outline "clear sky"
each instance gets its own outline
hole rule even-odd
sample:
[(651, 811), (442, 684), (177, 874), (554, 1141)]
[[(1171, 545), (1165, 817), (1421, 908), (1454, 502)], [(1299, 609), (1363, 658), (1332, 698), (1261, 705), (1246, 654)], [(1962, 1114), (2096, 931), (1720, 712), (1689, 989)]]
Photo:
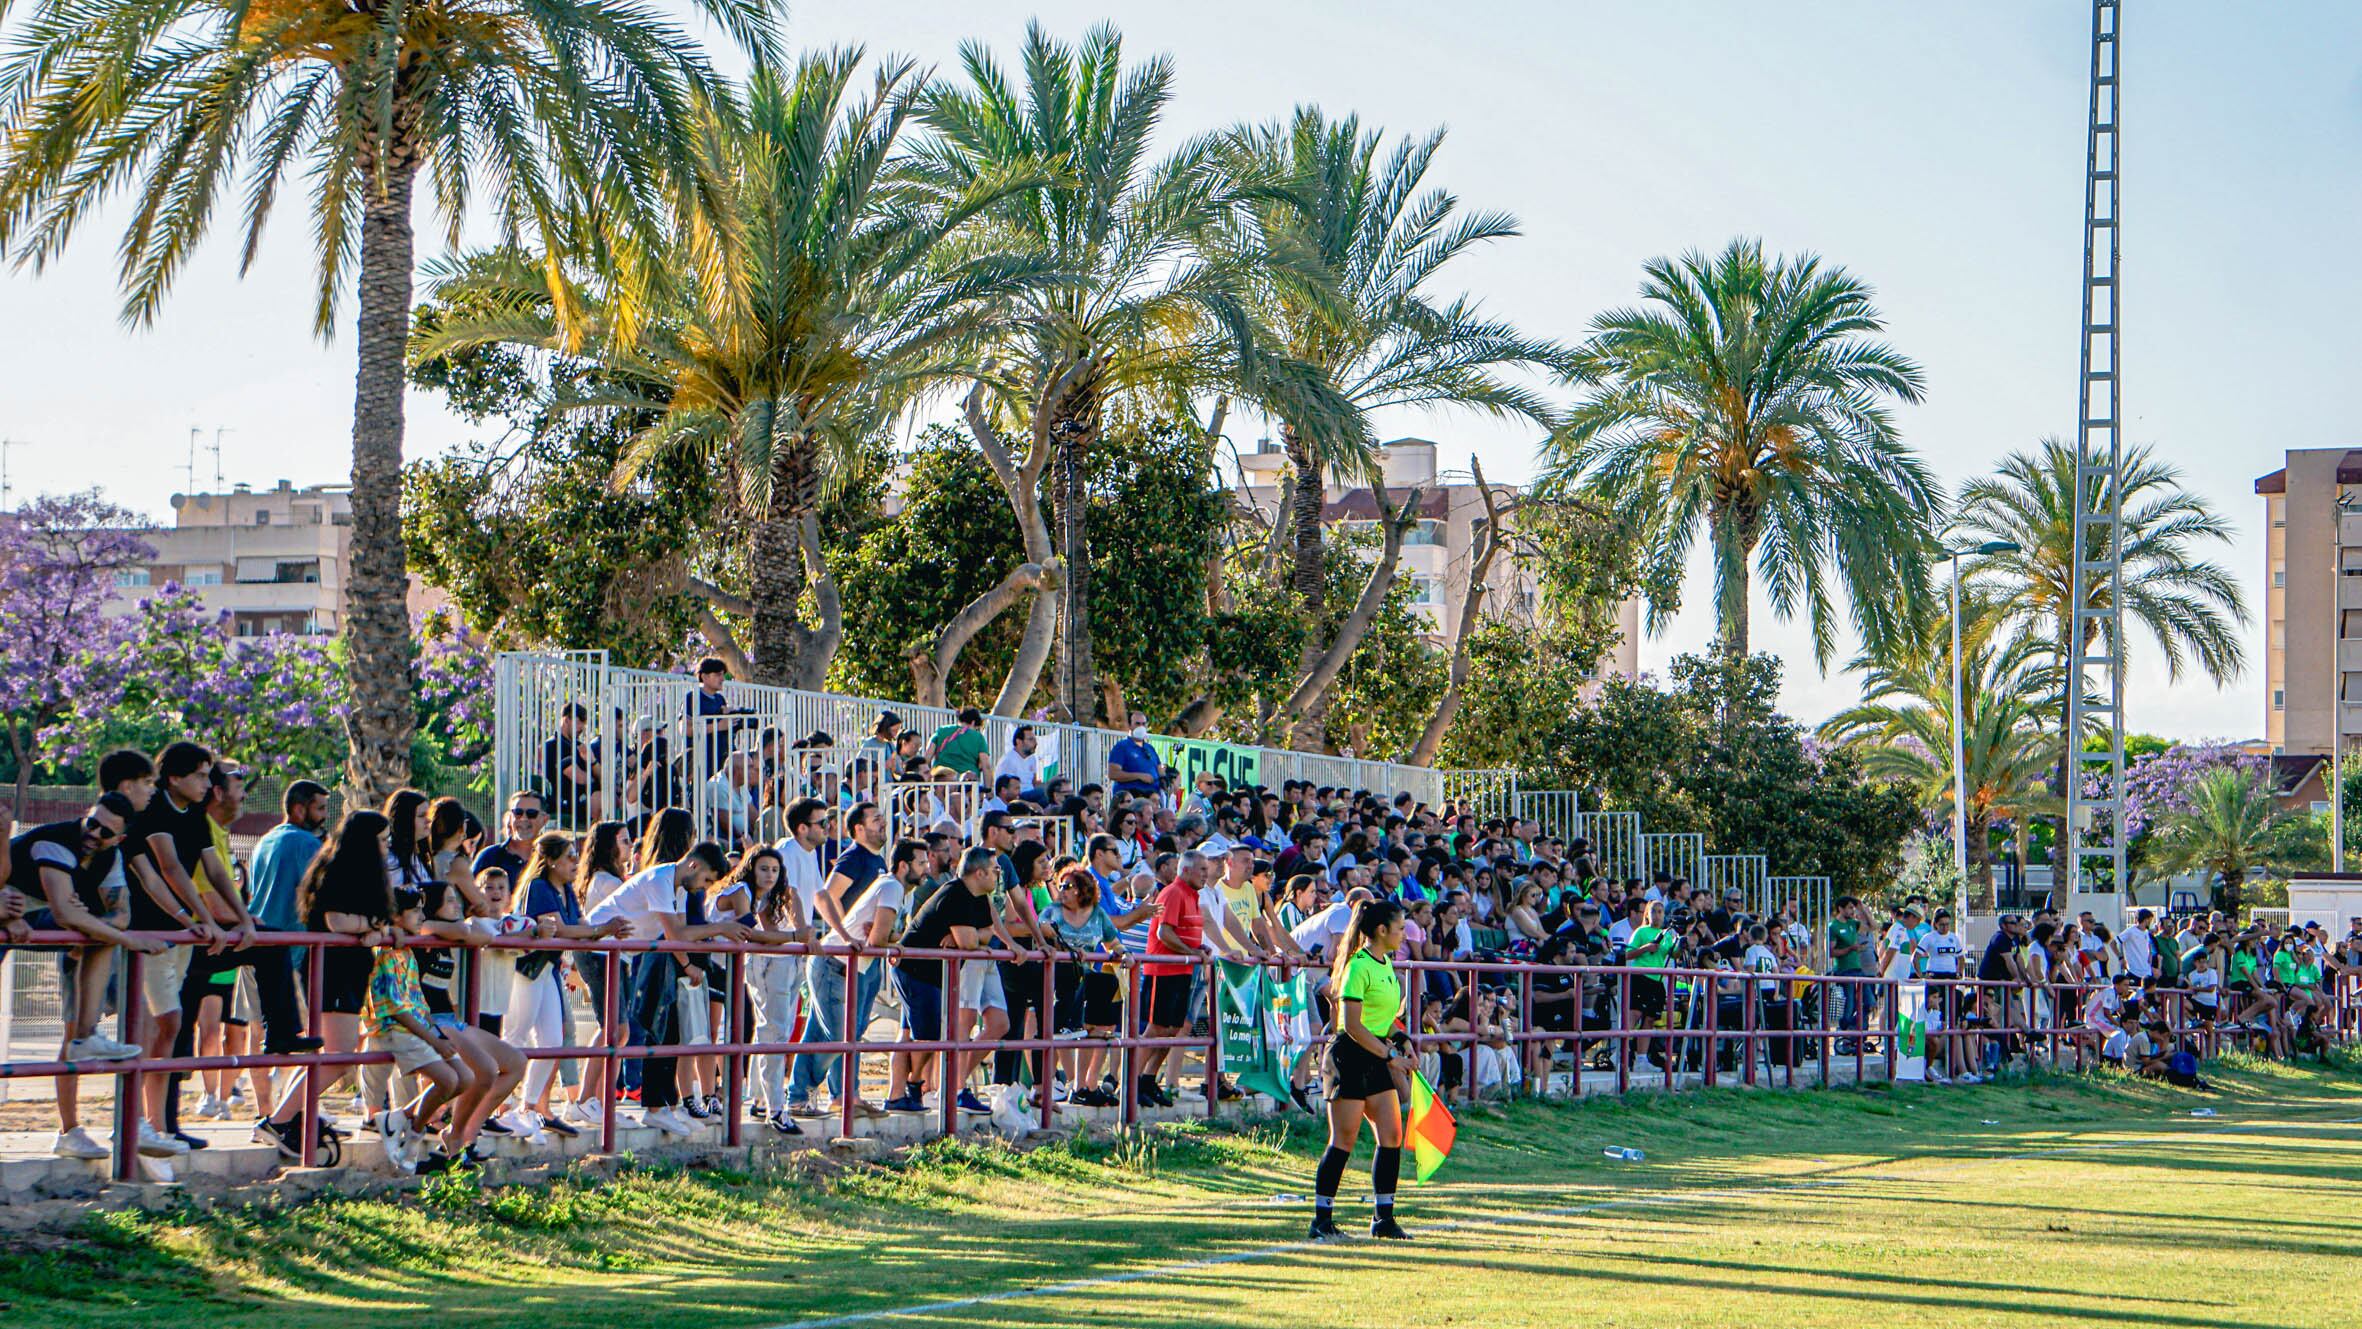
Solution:
[[(1305, 100), (1401, 131), (1450, 126), (1438, 174), (1471, 205), (1513, 210), (1528, 234), (1467, 260), (1456, 278), (1499, 314), (1547, 334), (1575, 339), (1600, 310), (1630, 300), (1645, 259), (1750, 233), (1779, 251), (1815, 250), (1875, 283), (1896, 344), (1926, 366), (1928, 400), (1900, 414), (1905, 433), (1950, 488), (2046, 433), (2070, 433), (2074, 415), (2089, 6), (2069, 0), (1935, 4), (1710, 2), (1417, 5), (1391, 0), (1168, 4), (801, 0), (788, 21), (797, 45), (857, 43), (948, 67), (964, 37), (1011, 51), (1029, 15), (1070, 36), (1103, 17), (1124, 28), (1132, 53), (1170, 52), (1180, 71), (1171, 136), (1282, 114)], [(2348, 444), (2357, 396), (2351, 311), (2362, 306), (2362, 275), (2351, 257), (2362, 119), (2362, 7), (2338, 2), (2230, 8), (2197, 0), (2128, 0), (2125, 24), (2125, 402), (2132, 440), (2151, 443), (2238, 526), (2238, 542), (2221, 550), (2260, 614), (2263, 550), (2254, 481), (2288, 448)], [(309, 337), (310, 271), (302, 213), (289, 209), (243, 282), (226, 241), (199, 252), (156, 326), (134, 333), (118, 322), (113, 246), (120, 224), (87, 227), (73, 255), (41, 277), (0, 271), (0, 420), (15, 496), (99, 484), (120, 502), (161, 515), (185, 484), (191, 428), (220, 437), (227, 481), (322, 483), (346, 477), (352, 370), (349, 326), (327, 347)], [(2153, 649), (2133, 656), (2129, 718), (2135, 728), (2184, 737), (2248, 737), (2262, 732), (2261, 618), (2248, 630), (2249, 673), (2228, 687), (2168, 679)], [(1384, 426), (1440, 439), (1446, 464), (1473, 450), (1498, 480), (1531, 473), (1531, 433), (1479, 420), (1405, 418)], [(1850, 677), (1816, 673), (1803, 627), (1770, 625), (1759, 607), (1756, 642), (1787, 657), (1786, 705), (1815, 720), (1857, 694)], [(1686, 612), (1641, 651), (1648, 668), (1709, 638), (1706, 586), (1694, 575)], [(410, 454), (424, 456), (464, 438), (464, 426), (413, 396)], [(198, 485), (211, 485), (211, 452), (197, 457)]]

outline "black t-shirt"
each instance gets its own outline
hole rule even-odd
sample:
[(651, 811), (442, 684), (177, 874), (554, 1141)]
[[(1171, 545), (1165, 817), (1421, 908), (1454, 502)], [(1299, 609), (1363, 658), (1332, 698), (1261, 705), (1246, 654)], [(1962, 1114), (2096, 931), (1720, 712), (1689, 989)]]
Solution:
[(849, 910), (876, 878), (888, 870), (884, 858), (855, 841), (848, 845), (835, 861), (830, 873), (845, 877), (850, 884), (836, 896), (839, 906)]
[(527, 886), (524, 876), (526, 862), (510, 848), (508, 842), (504, 841), (487, 846), (476, 855), (470, 865), (471, 878), (489, 869), (498, 868), (506, 873), (510, 883), (512, 900), (522, 900)]
[(1717, 941), (1733, 937), (1737, 930), (1737, 921), (1735, 913), (1726, 907), (1718, 906), (1705, 914), (1705, 921)]
[[(954, 949), (949, 941), (953, 926), (988, 930), (992, 921), (990, 897), (978, 896), (956, 881), (935, 892), (919, 910), (900, 944), (912, 949)], [(911, 957), (898, 960), (900, 970), (912, 979), (939, 987), (943, 985), (943, 961)]]
[(327, 871), (303, 921), (304, 928), (313, 931), (326, 931), (326, 915), (332, 912), (352, 915), (376, 922), (383, 922), (393, 918), (392, 892), (382, 868), (371, 867), (358, 872)]
[(102, 919), (111, 912), (106, 905), (102, 886), (115, 862), (118, 850), (112, 845), (98, 851), (86, 865), (79, 858), (85, 831), (82, 820), (78, 818), (32, 827), (8, 841), (10, 869), (7, 879), (37, 908), (46, 906), (46, 886), (42, 879), (41, 868), (53, 868), (66, 874), (84, 909)]
[(1997, 931), (1989, 941), (1980, 961), (1977, 973), (1978, 979), (1992, 981), (2006, 980), (2011, 977), (2008, 967), (2008, 957), (2015, 949), (2015, 939), (2004, 931)]
[[(145, 809), (134, 818), (126, 840), (137, 849), (126, 857), (148, 856), (150, 837), (159, 834), (168, 836), (181, 869), (193, 878), (204, 851), (213, 846), (210, 822), (200, 803), (178, 808), (166, 790), (158, 789)], [(130, 900), (130, 926), (135, 930), (171, 931), (183, 928), (177, 903), (170, 907), (150, 897), (147, 890), (136, 881), (136, 871), (126, 862), (127, 890)]]

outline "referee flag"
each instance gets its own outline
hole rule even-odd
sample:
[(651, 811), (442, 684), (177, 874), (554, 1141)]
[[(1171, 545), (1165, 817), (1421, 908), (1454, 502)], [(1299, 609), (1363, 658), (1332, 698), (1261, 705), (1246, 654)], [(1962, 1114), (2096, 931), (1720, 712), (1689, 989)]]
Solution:
[(1414, 1072), (1405, 1133), (1414, 1155), (1416, 1181), (1425, 1182), (1440, 1168), (1452, 1149), (1456, 1134), (1456, 1124), (1451, 1113), (1421, 1074)]

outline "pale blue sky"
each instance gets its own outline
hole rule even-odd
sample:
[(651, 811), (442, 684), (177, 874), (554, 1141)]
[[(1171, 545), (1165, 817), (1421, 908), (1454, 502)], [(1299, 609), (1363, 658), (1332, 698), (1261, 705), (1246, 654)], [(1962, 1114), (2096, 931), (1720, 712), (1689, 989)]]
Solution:
[[(1173, 137), (1314, 102), (1396, 129), (1451, 128), (1439, 175), (1470, 204), (1515, 211), (1528, 234), (1468, 260), (1456, 276), (1495, 311), (1540, 332), (1574, 339), (1599, 310), (1629, 300), (1646, 258), (1754, 233), (1780, 251), (1815, 250), (1875, 283), (1897, 344), (1927, 367), (1928, 401), (1901, 414), (1906, 433), (1949, 486), (2073, 420), (2088, 7), (2073, 0), (1980, 4), (1740, 3), (1414, 5), (1406, 3), (866, 3), (802, 0), (788, 24), (797, 45), (857, 42), (948, 67), (962, 38), (981, 37), (1008, 53), (1031, 14), (1065, 35), (1111, 17), (1137, 53), (1171, 52), (1179, 68)], [(2154, 444), (2240, 528), (2238, 543), (2221, 551), (2260, 608), (2263, 555), (2253, 477), (2277, 466), (2281, 449), (2348, 443), (2357, 395), (2349, 314), (2362, 300), (2351, 248), (2362, 119), (2362, 7), (2337, 3), (2232, 8), (2189, 0), (2130, 0), (2125, 26), (2126, 404), (2133, 439)], [(155, 328), (128, 333), (117, 320), (111, 227), (89, 228), (75, 254), (42, 278), (0, 272), (0, 437), (27, 441), (8, 458), (16, 495), (99, 483), (121, 502), (159, 514), (183, 483), (189, 427), (225, 428), (222, 468), (231, 481), (344, 479), (352, 370), (349, 327), (325, 348), (308, 336), (310, 275), (300, 214), (289, 212), (243, 283), (224, 242), (199, 253)], [(2168, 682), (2153, 650), (2134, 656), (2129, 719), (2135, 727), (2188, 738), (2261, 733), (2261, 621), (2249, 629), (2250, 673), (2230, 687)], [(1534, 440), (1518, 428), (1451, 418), (1387, 422), (1443, 441), (1448, 466), (1474, 449), (1497, 479), (1530, 472)], [(1770, 626), (1758, 611), (1758, 645), (1788, 657), (1787, 705), (1812, 720), (1852, 698), (1852, 679), (1816, 674), (1802, 626)], [(1675, 627), (1642, 646), (1650, 668), (1710, 635), (1702, 581)], [(414, 396), (411, 455), (447, 448), (464, 428)]]

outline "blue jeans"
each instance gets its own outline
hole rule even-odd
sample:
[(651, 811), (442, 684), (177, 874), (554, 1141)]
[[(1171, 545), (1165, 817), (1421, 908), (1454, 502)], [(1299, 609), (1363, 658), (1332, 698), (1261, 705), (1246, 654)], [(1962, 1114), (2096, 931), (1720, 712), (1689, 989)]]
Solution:
[[(638, 956), (631, 975), (631, 1023), (635, 1037), (653, 1045), (678, 1041), (677, 1027), (673, 1018), (680, 970), (676, 955), (664, 952), (650, 952)], [(678, 1104), (677, 1058), (651, 1056), (643, 1060), (640, 1084), (643, 1108), (651, 1110)]]
[[(845, 996), (843, 957), (814, 957), (806, 966), (806, 1017), (798, 1042), (815, 1043), (841, 1041), (835, 1026), (842, 1018)], [(824, 1079), (834, 1100), (843, 1101), (841, 1054), (800, 1054), (795, 1058), (786, 1097), (791, 1107), (808, 1104), (813, 1087)], [(883, 978), (884, 962), (874, 960), (860, 973), (855, 986), (855, 1031), (849, 1041), (858, 1041), (860, 1031), (866, 1028)]]
[(1838, 985), (1840, 996), (1840, 1011), (1839, 1028), (1846, 1030), (1858, 1030), (1862, 1028), (1862, 985), (1857, 983), (1843, 983)]

